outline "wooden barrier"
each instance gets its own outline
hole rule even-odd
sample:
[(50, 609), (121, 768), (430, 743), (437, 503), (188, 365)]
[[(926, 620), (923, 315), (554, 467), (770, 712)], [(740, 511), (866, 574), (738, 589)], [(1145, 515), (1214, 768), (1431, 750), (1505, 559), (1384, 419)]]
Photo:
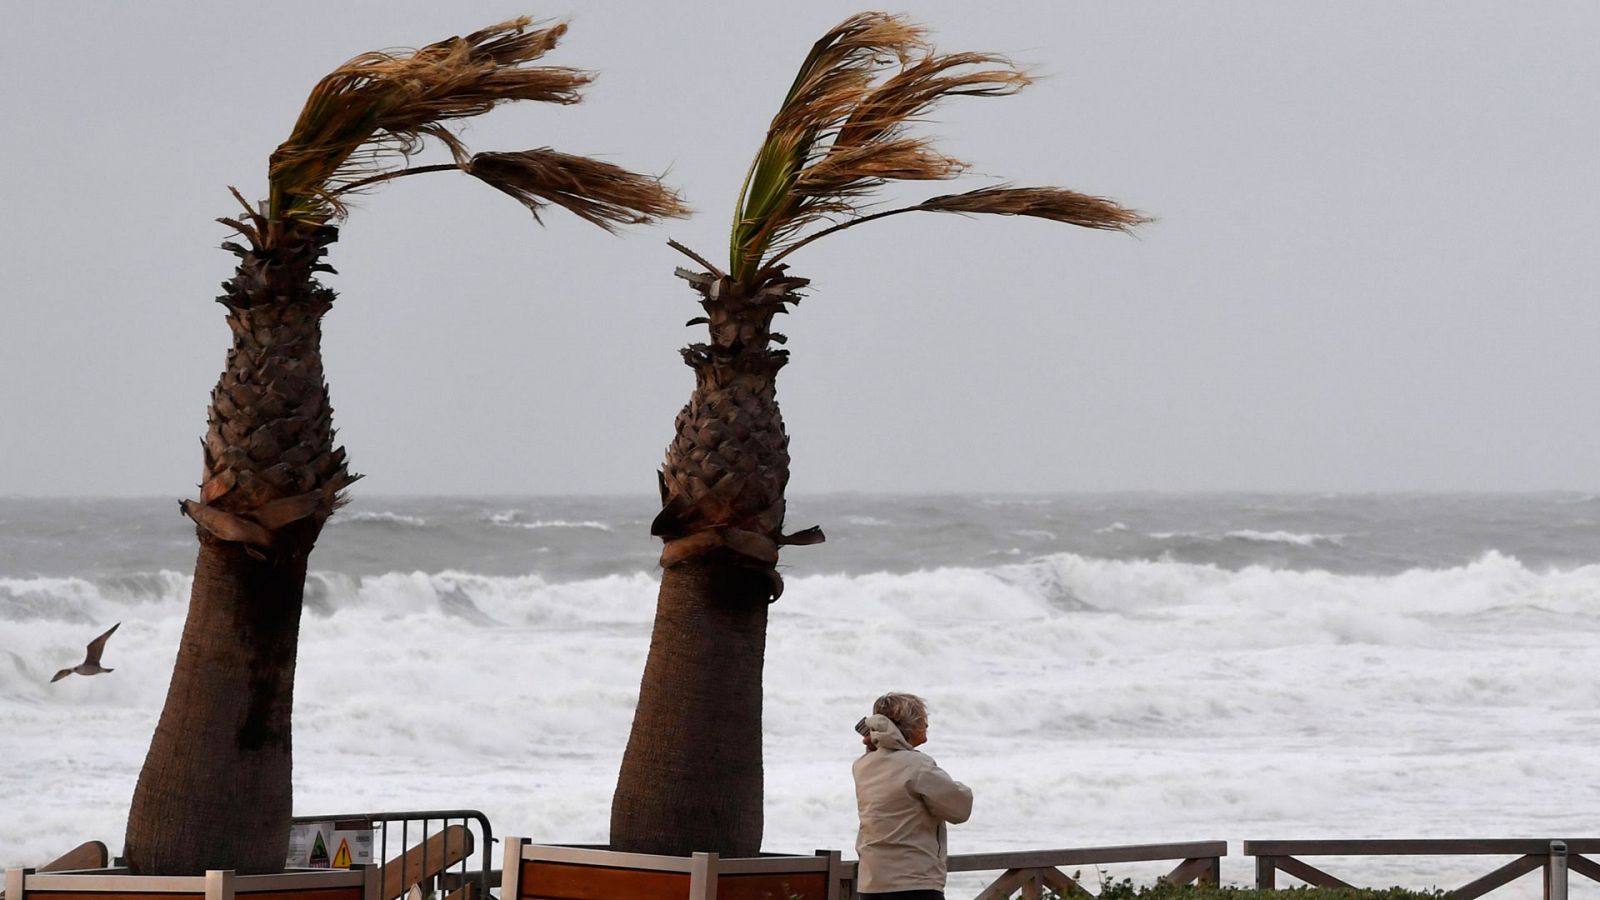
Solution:
[(721, 858), (716, 853), (698, 853), (685, 857), (614, 852), (603, 848), (531, 844), (525, 838), (506, 838), (500, 900), (749, 900), (840, 900), (839, 888), (845, 880), (838, 851), (818, 851), (812, 856), (767, 855), (753, 858)]
[[(1227, 841), (1193, 842), (953, 855), (948, 858), (948, 871), (959, 872), (1002, 870), (1002, 874), (982, 890), (974, 900), (1003, 900), (1018, 891), (1024, 900), (1040, 900), (1045, 889), (1051, 889), (1064, 896), (1074, 895), (1088, 897), (1094, 895), (1064, 872), (1062, 868), (1127, 862), (1180, 860), (1179, 864), (1160, 880), (1178, 884), (1204, 883), (1216, 885), (1220, 880), (1220, 861), (1227, 853)], [(841, 896), (855, 897), (856, 862), (846, 863), (847, 884)]]
[(1243, 855), (1256, 858), (1256, 886), (1262, 890), (1276, 889), (1276, 873), (1280, 871), (1318, 887), (1353, 888), (1350, 884), (1298, 858), (1304, 856), (1413, 856), (1508, 855), (1516, 858), (1448, 893), (1455, 900), (1472, 900), (1536, 870), (1543, 870), (1546, 900), (1566, 900), (1570, 871), (1600, 882), (1600, 864), (1582, 854), (1600, 853), (1600, 839), (1555, 840), (1541, 839), (1388, 839), (1362, 840), (1245, 841)]
[(236, 875), (233, 871), (217, 870), (198, 876), (135, 876), (123, 867), (71, 872), (45, 873), (30, 869), (13, 869), (6, 871), (6, 900), (377, 900), (379, 882), (374, 869), (319, 871), (304, 870), (262, 875)]

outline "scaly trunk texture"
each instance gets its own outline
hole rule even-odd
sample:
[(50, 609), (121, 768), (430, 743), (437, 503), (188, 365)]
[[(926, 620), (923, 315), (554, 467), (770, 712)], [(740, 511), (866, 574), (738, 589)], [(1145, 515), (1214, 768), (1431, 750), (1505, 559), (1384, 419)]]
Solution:
[(334, 438), (320, 352), (320, 323), (335, 295), (315, 281), (321, 257), (338, 232), (333, 227), (256, 218), (244, 230), (253, 246), (224, 245), (242, 259), (221, 297), (234, 338), (225, 369), (212, 394), (199, 501), (182, 501), (182, 511), (196, 522), (200, 545), (188, 616), (168, 695), (136, 788), (128, 821), (125, 855), (134, 874), (189, 875), (229, 868), (243, 874), (282, 871), (292, 810), (291, 716), (298, 635), (308, 558), (323, 525), (340, 501), (339, 492), (353, 480)]
[(782, 533), (789, 466), (788, 441), (775, 396), (775, 375), (788, 359), (786, 351), (770, 349), (772, 316), (799, 300), (795, 292), (807, 282), (775, 272), (748, 289), (730, 278), (679, 271), (702, 295), (712, 342), (686, 347), (683, 358), (696, 372), (696, 388), (676, 422), (676, 433), (659, 476), (663, 507), (651, 530), (664, 539), (663, 574), (652, 640), (612, 808), (611, 846), (614, 850), (681, 855), (710, 850), (726, 856), (753, 856), (760, 851), (763, 823), (761, 704), (767, 606), (783, 592), (776, 568), (780, 545), (821, 541), (818, 529), (787, 536)]

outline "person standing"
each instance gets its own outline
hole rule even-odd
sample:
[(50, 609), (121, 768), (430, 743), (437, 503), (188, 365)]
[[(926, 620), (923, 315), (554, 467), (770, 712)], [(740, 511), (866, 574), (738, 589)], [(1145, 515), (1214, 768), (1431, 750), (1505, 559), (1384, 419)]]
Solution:
[(859, 859), (857, 885), (862, 900), (943, 900), (948, 858), (946, 825), (966, 822), (972, 810), (972, 791), (942, 770), (932, 758), (916, 749), (927, 741), (928, 717), (925, 702), (914, 694), (891, 692), (876, 699), (872, 714), (857, 724), (867, 751), (852, 764), (860, 824), (856, 846)]

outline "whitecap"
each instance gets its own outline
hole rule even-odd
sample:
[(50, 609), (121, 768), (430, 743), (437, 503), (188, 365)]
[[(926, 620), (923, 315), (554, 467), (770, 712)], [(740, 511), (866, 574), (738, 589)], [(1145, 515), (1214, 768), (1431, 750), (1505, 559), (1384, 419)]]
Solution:
[(332, 518), (332, 522), (341, 524), (368, 523), (384, 525), (394, 525), (410, 527), (426, 527), (428, 523), (422, 518), (385, 511), (370, 512), (363, 511), (340, 517)]
[(543, 529), (589, 529), (610, 532), (614, 529), (602, 522), (594, 520), (575, 521), (561, 520), (537, 520), (532, 522), (513, 522), (496, 524), (505, 524), (509, 527), (517, 527), (530, 530)]
[(1298, 533), (1279, 531), (1266, 532), (1247, 529), (1226, 532), (1225, 537), (1240, 540), (1262, 543), (1281, 543), (1307, 547), (1322, 543), (1342, 545), (1346, 535), (1340, 534)]

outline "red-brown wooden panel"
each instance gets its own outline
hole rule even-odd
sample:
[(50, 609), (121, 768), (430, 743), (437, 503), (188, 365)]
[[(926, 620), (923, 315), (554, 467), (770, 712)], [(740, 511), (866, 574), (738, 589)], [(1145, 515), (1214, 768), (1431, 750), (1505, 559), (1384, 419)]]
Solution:
[(690, 875), (679, 872), (663, 872), (561, 863), (533, 860), (523, 860), (518, 887), (518, 900), (640, 900), (688, 900)]
[(827, 875), (822, 872), (801, 873), (790, 873), (719, 875), (717, 881), (717, 900), (827, 900)]
[[(249, 900), (363, 900), (363, 888), (360, 884), (343, 887), (312, 889), (239, 892), (235, 896)], [(29, 892), (29, 897), (33, 896), (33, 892)]]
[(25, 895), (29, 898), (39, 898), (39, 900), (196, 900), (205, 896), (202, 890), (191, 893), (153, 893), (110, 891), (92, 892), (28, 890)]

